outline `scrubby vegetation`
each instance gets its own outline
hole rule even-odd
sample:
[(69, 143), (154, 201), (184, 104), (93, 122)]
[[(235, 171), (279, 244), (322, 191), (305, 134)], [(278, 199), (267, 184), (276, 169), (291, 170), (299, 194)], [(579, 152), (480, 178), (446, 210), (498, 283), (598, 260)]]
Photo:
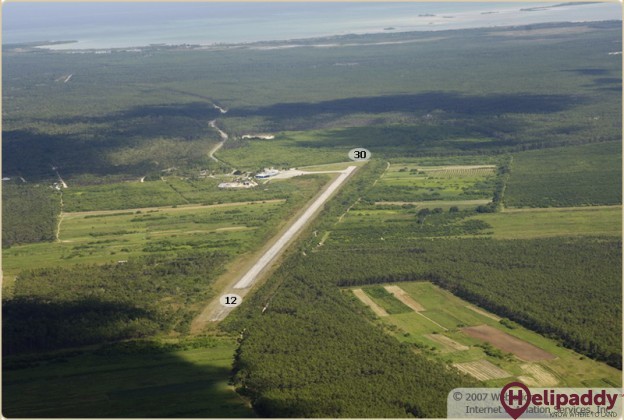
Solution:
[(171, 205), (194, 204), (211, 204), (278, 199), (293, 199), (299, 190), (308, 190), (308, 183), (317, 183), (317, 181), (296, 179), (285, 182), (270, 183), (257, 188), (236, 190), (221, 190), (216, 187), (222, 181), (211, 179), (181, 179), (177, 177), (169, 177), (162, 181), (147, 182), (143, 183), (134, 182), (73, 188), (64, 192), (64, 210), (68, 212), (85, 211), (127, 209)]

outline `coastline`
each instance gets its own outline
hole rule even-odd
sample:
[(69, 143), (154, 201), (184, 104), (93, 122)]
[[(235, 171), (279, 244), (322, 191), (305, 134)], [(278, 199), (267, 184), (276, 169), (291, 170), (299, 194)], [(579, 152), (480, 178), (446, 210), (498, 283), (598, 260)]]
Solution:
[[(428, 11), (424, 2), (422, 13), (414, 12), (399, 14), (397, 10), (386, 10), (378, 21), (371, 16), (359, 14), (350, 21), (338, 16), (326, 24), (318, 25), (318, 16), (308, 19), (300, 15), (293, 15), (293, 21), (285, 21), (286, 16), (265, 16), (256, 21), (246, 21), (244, 16), (235, 16), (232, 27), (224, 26), (222, 21), (205, 18), (190, 20), (173, 20), (164, 25), (162, 32), (153, 30), (158, 22), (151, 22), (141, 39), (136, 39), (132, 34), (132, 26), (122, 26), (118, 32), (105, 31), (99, 27), (89, 33), (78, 30), (66, 32), (68, 41), (50, 41), (46, 35), (39, 35), (39, 39), (27, 40), (38, 35), (22, 32), (21, 37), (26, 41), (2, 43), (4, 47), (20, 44), (41, 50), (65, 52), (128, 51), (153, 48), (222, 49), (242, 48), (267, 49), (262, 47), (292, 48), (309, 45), (315, 40), (319, 41), (317, 47), (335, 47), (328, 41), (340, 41), (346, 37), (381, 35), (391, 35), (405, 36), (409, 34), (483, 28), (493, 28), (568, 22), (595, 22), (621, 19), (620, 5), (615, 3), (544, 4), (536, 3), (528, 9), (517, 4), (491, 3), (475, 3), (475, 9), (469, 10), (458, 6), (458, 10), (445, 9)], [(5, 29), (2, 34), (5, 41), (20, 38)], [(277, 31), (272, 29), (277, 22), (284, 28)], [(620, 13), (614, 13), (617, 7)]]
[[(10, 44), (3, 44), (4, 52), (16, 52), (39, 51), (74, 54), (87, 53), (100, 54), (118, 52), (141, 52), (158, 50), (219, 51), (240, 49), (267, 51), (297, 48), (338, 48), (347, 47), (393, 45), (432, 42), (443, 40), (448, 38), (458, 31), (468, 31), (491, 30), (493, 35), (499, 32), (501, 36), (507, 34), (503, 31), (515, 31), (523, 29), (526, 33), (528, 27), (538, 35), (540, 30), (556, 29), (563, 26), (575, 26), (586, 29), (595, 26), (605, 24), (621, 25), (622, 20), (604, 20), (600, 21), (591, 20), (587, 21), (571, 21), (549, 22), (527, 25), (506, 25), (440, 30), (423, 30), (399, 32), (384, 31), (369, 33), (332, 35), (317, 37), (231, 43), (193, 44), (188, 43), (174, 44), (164, 43), (124, 47), (84, 48), (76, 48), (72, 46), (80, 42), (74, 40), (60, 41), (48, 41)], [(54, 48), (58, 46), (63, 48)]]

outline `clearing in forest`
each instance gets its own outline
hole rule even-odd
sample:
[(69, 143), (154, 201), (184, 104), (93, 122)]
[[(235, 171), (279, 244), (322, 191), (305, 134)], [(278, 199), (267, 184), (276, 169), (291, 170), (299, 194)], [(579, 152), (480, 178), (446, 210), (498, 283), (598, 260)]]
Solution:
[(378, 305), (361, 289), (353, 289), (353, 293), (361, 302), (370, 307), (373, 312), (377, 315), (382, 317), (390, 315), (382, 308)]
[(475, 361), (462, 363), (454, 363), (453, 366), (465, 373), (470, 375), (479, 380), (484, 381), (494, 379), (506, 378), (512, 376), (511, 374), (493, 364), (486, 360), (479, 360)]
[[(568, 349), (558, 346), (556, 342), (501, 318), (429, 282), (414, 281), (380, 286), (368, 286), (362, 288), (374, 302), (383, 307), (388, 314), (380, 319), (388, 327), (387, 331), (398, 340), (414, 347), (414, 351), (426, 353), (450, 365), (459, 364), (462, 371), (479, 376), (480, 366), (487, 370), (493, 366), (509, 374), (491, 372), (482, 376), (488, 386), (501, 386), (515, 378), (530, 386), (584, 386), (587, 382), (593, 386), (609, 386), (620, 383), (621, 372), (603, 363), (594, 361)], [(417, 312), (408, 307), (386, 288), (396, 286), (412, 298), (416, 298), (423, 311)], [(392, 312), (384, 301), (368, 293), (373, 289), (380, 289), (405, 308), (410, 312)], [(477, 336), (475, 330), (483, 333)]]
[(554, 359), (555, 356), (527, 342), (512, 336), (488, 325), (477, 326), (462, 328), (462, 331), (469, 336), (485, 341), (506, 352), (512, 353), (522, 360), (529, 361), (534, 361)]
[(197, 205), (83, 212), (64, 213), (59, 231), (59, 242), (40, 243), (16, 245), (3, 251), (5, 273), (13, 275), (24, 269), (74, 265), (79, 263), (96, 264), (121, 261), (140, 256), (163, 252), (177, 252), (185, 250), (218, 250), (234, 254), (244, 252), (258, 246), (266, 232), (279, 223), (289, 210), (284, 200), (268, 200), (251, 202), (229, 203), (206, 206)]
[(538, 364), (533, 363), (529, 363), (521, 365), (521, 370), (531, 376), (527, 376), (517, 377), (520, 379), (526, 384), (532, 386), (540, 386), (544, 387), (551, 386), (556, 386), (559, 382), (555, 375), (551, 374), (544, 368)]
[(486, 203), (492, 199), (494, 193), (496, 178), (496, 165), (478, 165), (426, 166), (409, 163), (395, 163), (390, 165), (388, 169), (366, 196), (369, 200), (377, 202), (414, 202), (427, 201), (434, 207), (437, 201), (444, 202), (459, 200), (463, 202), (477, 200), (487, 200)]
[(469, 350), (469, 347), (458, 342), (444, 335), (440, 334), (426, 334), (425, 337), (442, 345), (444, 350), (447, 352), (462, 351)]
[(503, 212), (477, 215), (471, 217), (466, 220), (477, 220), (486, 223), (491, 226), (491, 236), (496, 239), (524, 239), (559, 236), (599, 235), (620, 236), (622, 232), (622, 208), (619, 204), (614, 206), (592, 206), (580, 207), (533, 209), (507, 209)]
[(466, 309), (467, 308), (477, 313), (487, 317), (495, 321), (499, 322), (502, 318), (499, 317), (486, 311), (476, 307), (470, 305), (466, 305)]
[(426, 309), (416, 301), (410, 296), (404, 290), (399, 287), (395, 285), (391, 285), (383, 287), (389, 292), (396, 298), (404, 304), (416, 312), (424, 311)]

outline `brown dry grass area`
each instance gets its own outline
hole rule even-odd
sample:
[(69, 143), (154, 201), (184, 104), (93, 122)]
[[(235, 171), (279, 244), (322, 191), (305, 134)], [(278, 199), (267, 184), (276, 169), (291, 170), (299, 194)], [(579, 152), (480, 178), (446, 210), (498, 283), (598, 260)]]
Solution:
[(546, 369), (541, 366), (537, 364), (528, 363), (521, 365), (521, 369), (526, 373), (530, 375), (535, 383), (534, 386), (540, 386), (547, 387), (554, 386), (558, 384), (558, 379), (553, 374), (549, 373)]
[(494, 320), (498, 322), (502, 319), (501, 318), (497, 316), (487, 312), (483, 310), (470, 305), (466, 305), (466, 309), (467, 308), (475, 312)]
[(434, 204), (439, 206), (454, 205), (482, 205), (487, 204), (493, 200), (489, 199), (475, 199), (473, 200), (446, 200), (424, 201), (415, 201), (411, 202), (407, 201), (383, 201), (375, 202), (375, 205), (393, 205), (400, 206), (404, 205), (425, 206), (430, 206)]
[(416, 301), (406, 292), (398, 286), (390, 285), (392, 286), (384, 286), (385, 290), (392, 294), (396, 298), (404, 304), (416, 312), (425, 311), (425, 308)]
[(381, 317), (387, 316), (389, 315), (383, 308), (378, 305), (367, 295), (365, 293), (362, 289), (354, 289), (353, 292), (356, 297), (366, 305), (370, 307), (373, 312), (377, 315)]
[(272, 199), (268, 200), (262, 200), (225, 203), (208, 205), (198, 204), (178, 205), (175, 207), (170, 206), (151, 207), (135, 208), (112, 210), (81, 211), (77, 212), (62, 212), (63, 217), (71, 218), (87, 216), (104, 216), (119, 213), (127, 213), (139, 211), (144, 212), (154, 211), (156, 210), (166, 212), (176, 212), (200, 209), (207, 209), (225, 207), (232, 207), (246, 205), (250, 205), (256, 203), (270, 203), (285, 202), (285, 199)]
[(529, 361), (534, 361), (555, 359), (555, 356), (527, 342), (505, 333), (493, 327), (486, 325), (477, 326), (462, 328), (463, 332), (472, 337), (487, 342), (500, 349), (506, 352), (512, 353), (522, 360)]
[(453, 366), (459, 370), (474, 377), (479, 380), (484, 381), (492, 379), (506, 378), (512, 376), (511, 374), (507, 372), (486, 360), (475, 361), (462, 363), (454, 363)]
[(462, 344), (452, 339), (441, 334), (426, 334), (425, 337), (442, 345), (447, 352), (460, 351), (465, 351), (469, 349), (469, 347)]

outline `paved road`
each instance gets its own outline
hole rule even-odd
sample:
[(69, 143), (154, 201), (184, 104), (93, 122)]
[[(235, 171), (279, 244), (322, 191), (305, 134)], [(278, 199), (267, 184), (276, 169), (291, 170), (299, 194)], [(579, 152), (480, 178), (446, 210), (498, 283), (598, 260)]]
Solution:
[(270, 180), (277, 179), (287, 179), (295, 177), (304, 175), (317, 174), (342, 173), (344, 171), (340, 170), (316, 171), (305, 171), (293, 169), (289, 169), (291, 170), (281, 171), (276, 175), (270, 178)]
[(348, 177), (356, 168), (355, 166), (350, 166), (342, 172), (332, 183), (308, 208), (304, 213), (258, 261), (240, 280), (234, 287), (236, 289), (244, 289), (250, 287), (256, 279), (259, 273), (271, 263), (284, 248), (289, 241), (298, 233), (313, 215), (330, 197), (344, 182)]
[[(244, 297), (249, 292), (263, 270), (267, 268), (284, 250), (291, 239), (295, 237), (316, 212), (346, 180), (349, 176), (357, 167), (352, 165), (340, 173), (340, 174), (325, 190), (286, 231), (258, 260), (235, 284), (222, 291), (222, 294), (234, 293)], [(216, 297), (193, 322), (191, 326), (191, 332), (200, 332), (205, 326), (207, 322), (215, 322), (223, 320), (234, 308), (230, 308), (220, 305), (218, 297)]]

